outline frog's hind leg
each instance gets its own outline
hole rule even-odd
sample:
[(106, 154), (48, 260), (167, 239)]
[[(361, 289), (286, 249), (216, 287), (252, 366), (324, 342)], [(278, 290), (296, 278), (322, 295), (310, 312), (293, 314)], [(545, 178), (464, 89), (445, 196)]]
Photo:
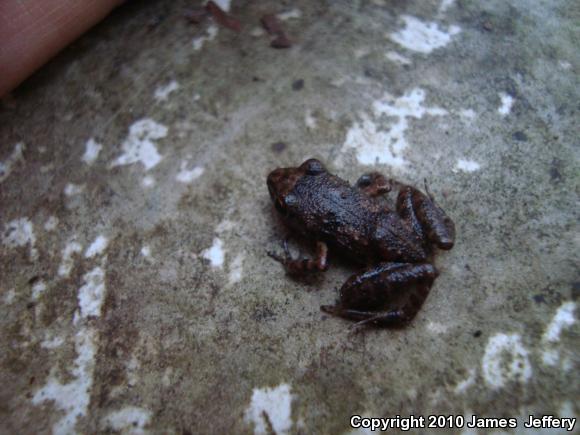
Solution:
[(369, 324), (386, 327), (391, 326), (398, 326), (406, 324), (413, 320), (419, 311), (426, 299), (432, 287), (432, 283), (426, 282), (418, 285), (415, 291), (410, 295), (409, 299), (405, 305), (399, 309), (380, 312), (375, 312), (374, 316), (370, 316), (356, 323), (353, 327), (357, 328)]
[(283, 265), (288, 273), (294, 275), (298, 275), (310, 272), (325, 271), (328, 269), (328, 264), (327, 259), (328, 249), (326, 243), (319, 241), (316, 244), (316, 256), (312, 259), (307, 258), (295, 259), (292, 257), (288, 247), (287, 239), (285, 239), (283, 244), (284, 252), (284, 256), (281, 256), (273, 252), (269, 251), (267, 253), (270, 257), (279, 262)]
[[(434, 266), (428, 263), (420, 264), (398, 263), (385, 263), (375, 268), (350, 277), (341, 289), (341, 301), (335, 306), (321, 306), (322, 311), (332, 315), (358, 321), (355, 327), (367, 324), (373, 324), (377, 326), (395, 326), (407, 323), (415, 317), (426, 299), (438, 273)], [(381, 307), (388, 306), (388, 298), (394, 291), (403, 291), (413, 284), (415, 291), (410, 294), (409, 298), (402, 307), (395, 309), (374, 310), (374, 306)]]
[(409, 300), (404, 306), (399, 309), (395, 309), (382, 311), (369, 311), (349, 309), (343, 308), (340, 304), (332, 306), (321, 306), (321, 310), (325, 313), (357, 321), (352, 327), (356, 329), (362, 326), (370, 324), (380, 327), (393, 327), (402, 326), (410, 322), (416, 316), (427, 297), (433, 284), (427, 282), (420, 285), (415, 293), (410, 296)]
[(366, 311), (362, 310), (346, 309), (340, 306), (340, 305), (324, 305), (320, 307), (322, 311), (328, 314), (344, 318), (346, 319), (358, 321), (354, 326), (355, 327), (370, 323), (376, 324), (378, 326), (389, 326), (399, 324), (405, 322), (404, 313), (400, 310), (393, 310), (381, 312), (377, 311)]
[(390, 192), (392, 188), (392, 183), (388, 180), (381, 174), (378, 172), (373, 172), (362, 175), (356, 182), (355, 186), (360, 189), (369, 196), (374, 197)]
[(455, 226), (453, 222), (439, 206), (435, 202), (432, 195), (427, 189), (427, 196), (413, 187), (405, 185), (401, 187), (397, 199), (397, 211), (401, 218), (410, 222), (414, 230), (420, 237), (428, 240), (436, 245), (441, 249), (448, 250), (452, 248), (454, 244), (455, 234)]

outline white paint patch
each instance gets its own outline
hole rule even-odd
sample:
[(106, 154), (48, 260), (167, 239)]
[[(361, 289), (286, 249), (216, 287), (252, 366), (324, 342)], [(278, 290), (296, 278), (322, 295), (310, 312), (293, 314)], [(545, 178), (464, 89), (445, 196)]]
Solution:
[(231, 7), (231, 0), (214, 0), (215, 3), (223, 10), (227, 12), (229, 12)]
[(306, 127), (310, 130), (314, 130), (317, 126), (317, 121), (313, 114), (311, 110), (307, 110), (305, 115), (305, 119), (304, 119)]
[(296, 19), (301, 18), (302, 14), (302, 12), (298, 9), (296, 8), (289, 11), (277, 14), (278, 19), (282, 21), (285, 21), (291, 19)]
[(563, 418), (574, 418), (578, 419), (578, 417), (574, 410), (574, 408), (573, 403), (569, 401), (566, 401), (562, 403), (558, 413), (559, 416)]
[(573, 302), (569, 301), (560, 306), (551, 322), (545, 332), (542, 339), (545, 342), (558, 342), (560, 339), (561, 332), (565, 329), (573, 325), (576, 321), (574, 314), (577, 305)]
[(96, 331), (83, 327), (75, 336), (75, 350), (77, 355), (71, 373), (74, 378), (70, 383), (63, 384), (52, 374), (46, 384), (36, 392), (32, 399), (33, 404), (38, 405), (47, 401), (53, 401), (55, 406), (65, 413), (53, 426), (51, 431), (56, 435), (76, 433), (75, 426), (78, 418), (85, 416), (90, 402), (90, 392), (93, 383), (94, 361), (96, 350)]
[(502, 116), (507, 116), (511, 111), (514, 101), (513, 97), (505, 93), (500, 93), (499, 96), (500, 96), (501, 104), (499, 108), (498, 109), (498, 113)]
[(46, 338), (40, 343), (41, 347), (47, 349), (54, 349), (59, 347), (63, 345), (64, 343), (64, 338), (57, 336), (56, 337)]
[(141, 185), (146, 188), (149, 188), (155, 185), (155, 181), (154, 177), (148, 175), (143, 178), (141, 182)]
[(144, 427), (149, 424), (151, 417), (151, 412), (142, 408), (130, 406), (117, 411), (112, 412), (102, 419), (102, 424), (105, 428), (114, 430), (115, 431), (122, 431), (126, 434), (137, 435), (145, 434)]
[[(479, 431), (475, 428), (466, 428), (461, 431), (461, 435), (478, 435)], [(473, 414), (472, 410), (468, 409), (464, 412), (465, 417), (465, 421), (470, 423), (473, 419)]]
[(402, 16), (405, 26), (402, 30), (390, 34), (390, 38), (395, 42), (409, 50), (427, 54), (431, 53), (434, 50), (443, 47), (448, 44), (453, 36), (458, 34), (461, 30), (459, 26), (452, 25), (445, 31), (439, 28), (437, 24), (433, 22), (424, 22), (412, 16), (405, 15)]
[(154, 97), (158, 102), (162, 102), (167, 100), (170, 94), (180, 88), (177, 80), (173, 80), (168, 83), (164, 85), (160, 86), (155, 90)]
[(568, 372), (573, 368), (574, 364), (574, 363), (569, 356), (564, 356), (566, 357), (562, 358), (561, 367), (564, 372)]
[(16, 165), (19, 161), (23, 160), (23, 152), (25, 149), (25, 145), (21, 142), (16, 144), (12, 153), (4, 162), (0, 162), (0, 183), (4, 181), (11, 173)]
[(233, 222), (228, 219), (225, 219), (220, 222), (216, 228), (216, 232), (219, 234), (229, 231), (233, 230), (236, 226), (234, 222)]
[(439, 7), (439, 11), (438, 11), (440, 15), (444, 14), (447, 10), (448, 9), (452, 6), (455, 1), (456, 0), (442, 0), (440, 5)]
[(542, 353), (542, 361), (544, 365), (551, 366), (557, 366), (560, 361), (560, 351), (555, 348), (555, 344), (559, 342), (562, 331), (572, 326), (576, 321), (574, 314), (577, 305), (573, 302), (569, 301), (561, 305), (550, 323), (547, 327), (542, 337), (542, 342), (544, 346), (544, 349)]
[(82, 247), (79, 243), (75, 241), (70, 241), (65, 247), (62, 252), (62, 259), (58, 271), (59, 276), (63, 277), (67, 277), (70, 273), (74, 264), (74, 260), (73, 258), (74, 254), (80, 253), (82, 251)]
[(148, 245), (144, 245), (141, 249), (141, 255), (147, 258), (149, 258), (151, 255), (151, 250), (149, 246)]
[(398, 148), (395, 152), (390, 145), (391, 139), (391, 135), (387, 132), (379, 131), (377, 125), (367, 116), (363, 115), (361, 122), (355, 122), (348, 132), (342, 150), (355, 149), (358, 161), (363, 165), (386, 164), (396, 167), (401, 168), (405, 166), (407, 162), (404, 158), (396, 153), (402, 151), (406, 146), (406, 142), (402, 147), (400, 142)]
[(44, 165), (40, 167), (40, 172), (42, 173), (46, 173), (51, 171), (54, 170), (54, 165), (53, 163), (49, 163), (51, 164)]
[(482, 371), (485, 382), (494, 389), (500, 389), (510, 382), (518, 382), (523, 383), (528, 381), (532, 374), (532, 368), (529, 361), (528, 352), (523, 346), (521, 342), (521, 337), (517, 334), (510, 334), (498, 333), (489, 339), (482, 361)]
[[(246, 422), (254, 424), (254, 433), (258, 435), (266, 434), (270, 433), (269, 429), (269, 424), (275, 433), (280, 434), (285, 434), (289, 432), (292, 426), (291, 412), (292, 396), (290, 386), (286, 384), (282, 384), (275, 388), (254, 389), (250, 405), (246, 411), (244, 418)], [(266, 414), (270, 424), (265, 421), (265, 415)]]
[(162, 384), (166, 387), (167, 387), (171, 386), (172, 380), (173, 371), (172, 367), (167, 367), (164, 372), (164, 373), (162, 377)]
[(84, 282), (83, 286), (80, 287), (78, 292), (79, 310), (80, 317), (85, 319), (91, 316), (100, 316), (101, 307), (104, 300), (105, 292), (105, 271), (100, 267), (96, 267), (83, 276)]
[(453, 171), (456, 172), (471, 172), (478, 171), (480, 168), (480, 164), (475, 161), (472, 160), (458, 159), (455, 167)]
[(145, 170), (149, 170), (155, 166), (161, 161), (162, 157), (156, 149), (154, 141), (166, 137), (168, 130), (165, 126), (156, 122), (149, 118), (145, 118), (138, 121), (131, 125), (128, 136), (125, 140), (122, 145), (123, 154), (116, 159), (110, 166), (112, 167), (131, 164), (139, 162), (143, 164)]
[(32, 290), (32, 295), (31, 295), (33, 300), (38, 300), (39, 297), (45, 292), (47, 287), (45, 282), (41, 281), (38, 281), (33, 285)]
[(65, 187), (64, 190), (64, 194), (69, 197), (75, 195), (79, 194), (82, 192), (84, 187), (81, 185), (77, 185), (72, 183), (68, 183)]
[(250, 33), (251, 36), (254, 37), (260, 37), (264, 35), (265, 33), (265, 31), (260, 27), (255, 27)]
[(477, 375), (476, 373), (476, 369), (473, 368), (469, 370), (469, 374), (467, 378), (457, 384), (454, 390), (455, 394), (462, 394), (468, 389), (475, 384)]
[(180, 166), (180, 170), (175, 178), (179, 182), (187, 184), (192, 182), (198, 178), (202, 175), (204, 171), (204, 167), (197, 167), (197, 166), (192, 169), (187, 169), (187, 161), (182, 161)]
[(445, 333), (449, 329), (449, 325), (437, 322), (431, 321), (430, 320), (427, 324), (427, 329), (431, 332), (436, 334), (440, 334)]
[[(74, 319), (74, 324), (79, 326), (74, 338), (76, 355), (77, 355), (70, 371), (73, 380), (65, 384), (61, 383), (52, 372), (45, 385), (36, 392), (31, 400), (33, 404), (38, 405), (47, 401), (52, 401), (57, 408), (65, 413), (52, 427), (52, 433), (57, 435), (76, 433), (75, 429), (78, 419), (86, 415), (90, 401), (95, 365), (95, 357), (98, 344), (98, 338), (96, 330), (92, 328), (88, 322), (84, 321), (88, 316), (98, 316), (105, 296), (104, 273), (103, 268), (97, 267), (84, 276), (85, 284), (80, 288), (78, 293), (79, 307)], [(44, 340), (44, 347), (51, 348), (60, 346), (64, 341), (61, 337), (50, 340)], [(74, 246), (72, 252), (80, 252), (81, 248), (79, 244), (73, 245), (74, 242), (66, 246)]]
[(556, 349), (549, 349), (542, 352), (542, 362), (544, 365), (551, 366), (555, 366), (559, 363), (560, 357), (560, 352)]
[(330, 81), (330, 85), (331, 85), (334, 87), (340, 88), (347, 82), (348, 78), (349, 77), (343, 76), (339, 76)]
[(476, 114), (474, 110), (470, 109), (463, 109), (459, 111), (459, 115), (462, 121), (466, 122), (470, 122), (474, 120), (476, 118)]
[(3, 299), (5, 304), (10, 305), (14, 300), (16, 296), (16, 293), (14, 289), (11, 289), (7, 291)]
[(212, 246), (206, 250), (202, 251), (201, 255), (206, 259), (210, 261), (210, 265), (213, 267), (220, 268), (223, 266), (225, 254), (224, 252), (222, 240), (218, 238), (214, 238)]
[(192, 43), (194, 51), (200, 51), (205, 44), (206, 43), (212, 41), (215, 39), (218, 33), (218, 27), (214, 25), (210, 25), (207, 29), (206, 35), (194, 38)]
[(370, 54), (370, 52), (371, 52), (369, 48), (363, 47), (364, 48), (359, 48), (354, 50), (354, 55), (356, 59), (360, 59)]
[(28, 245), (30, 246), (30, 257), (34, 260), (38, 258), (38, 253), (35, 247), (36, 238), (33, 229), (32, 222), (27, 218), (21, 218), (10, 221), (6, 226), (2, 234), (2, 243), (9, 248), (22, 247)]
[(385, 54), (385, 55), (387, 59), (397, 64), (402, 65), (409, 65), (412, 63), (410, 59), (394, 51), (390, 51)]
[(58, 225), (59, 221), (57, 217), (53, 216), (50, 216), (47, 220), (44, 225), (44, 229), (47, 231), (52, 231), (56, 229)]
[(386, 164), (396, 168), (403, 168), (409, 163), (402, 157), (402, 152), (407, 148), (408, 144), (405, 137), (405, 133), (409, 127), (409, 117), (419, 119), (426, 115), (437, 116), (447, 115), (447, 111), (438, 107), (424, 107), (425, 94), (424, 90), (416, 88), (395, 99), (387, 94), (381, 99), (375, 101), (373, 105), (374, 115), (378, 117), (385, 115), (397, 119), (388, 131), (379, 131), (376, 124), (366, 115), (362, 115), (362, 123), (355, 122), (348, 132), (342, 151), (355, 148), (358, 161), (363, 165)]
[(126, 367), (127, 385), (131, 386), (135, 386), (138, 382), (139, 378), (138, 377), (138, 370), (140, 369), (141, 365), (135, 354), (133, 354), (130, 360), (127, 362)]
[(235, 284), (242, 279), (243, 265), (243, 255), (238, 254), (231, 263), (229, 267), (229, 272), (228, 283), (230, 286)]
[(108, 240), (104, 235), (99, 235), (88, 248), (85, 253), (85, 258), (90, 258), (103, 253), (106, 248), (108, 244)]
[(95, 141), (94, 138), (90, 138), (86, 143), (85, 148), (85, 152), (81, 159), (87, 164), (92, 165), (97, 159), (99, 154), (103, 147), (103, 146)]

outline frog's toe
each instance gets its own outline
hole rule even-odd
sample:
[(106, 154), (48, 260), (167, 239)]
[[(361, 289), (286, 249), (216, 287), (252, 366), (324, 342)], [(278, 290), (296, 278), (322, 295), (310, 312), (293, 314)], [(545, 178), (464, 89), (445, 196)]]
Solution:
[(283, 257), (276, 253), (272, 251), (266, 251), (266, 254), (273, 259), (283, 264), (287, 261), (287, 258)]
[(342, 308), (338, 305), (324, 305), (320, 306), (321, 311), (331, 315), (338, 316), (342, 310)]

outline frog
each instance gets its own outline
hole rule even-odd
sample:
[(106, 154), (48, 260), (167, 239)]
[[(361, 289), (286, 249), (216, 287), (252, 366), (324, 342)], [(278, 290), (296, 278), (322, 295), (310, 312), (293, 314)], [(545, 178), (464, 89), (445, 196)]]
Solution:
[[(351, 259), (362, 266), (362, 270), (350, 276), (340, 288), (338, 301), (333, 305), (322, 305), (320, 309), (323, 313), (357, 322), (355, 326), (370, 325), (381, 327), (405, 326), (413, 320), (423, 305), (439, 273), (433, 262), (435, 251), (452, 249), (455, 242), (455, 223), (436, 202), (425, 181), (425, 192), (375, 171), (364, 174), (353, 184), (329, 172), (319, 159), (310, 158), (297, 167), (276, 168), (267, 175), (267, 187), (275, 210), (290, 231), (313, 243), (315, 254), (311, 257), (294, 258), (288, 249), (288, 237), (283, 241), (283, 255), (268, 250), (267, 255), (283, 265), (289, 275), (299, 276), (327, 271), (329, 249)], [(396, 201), (388, 200), (396, 193)], [(403, 303), (396, 304), (402, 295)]]

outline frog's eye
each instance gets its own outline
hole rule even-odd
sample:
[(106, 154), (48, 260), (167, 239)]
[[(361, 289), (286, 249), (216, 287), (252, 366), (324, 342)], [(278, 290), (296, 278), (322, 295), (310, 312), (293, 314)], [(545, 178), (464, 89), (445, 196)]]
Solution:
[(291, 207), (297, 204), (298, 200), (295, 195), (291, 194), (288, 194), (284, 199), (284, 203), (287, 207)]
[(315, 159), (310, 159), (306, 161), (300, 166), (306, 171), (307, 176), (308, 175), (317, 175), (322, 173), (326, 171), (325, 167), (323, 165), (319, 160)]
[(364, 188), (370, 186), (372, 183), (373, 179), (371, 174), (366, 174), (362, 176), (357, 180), (356, 186), (360, 188)]

